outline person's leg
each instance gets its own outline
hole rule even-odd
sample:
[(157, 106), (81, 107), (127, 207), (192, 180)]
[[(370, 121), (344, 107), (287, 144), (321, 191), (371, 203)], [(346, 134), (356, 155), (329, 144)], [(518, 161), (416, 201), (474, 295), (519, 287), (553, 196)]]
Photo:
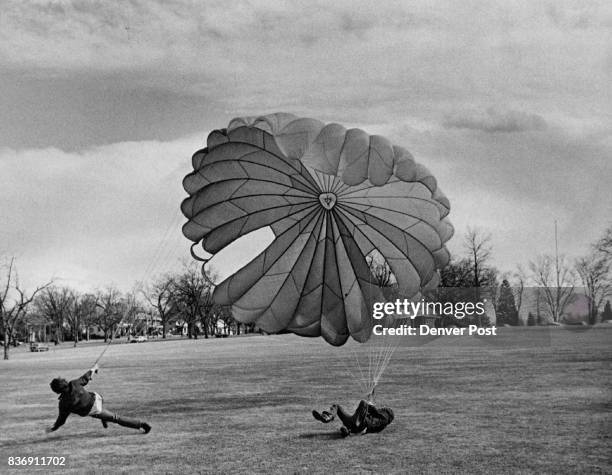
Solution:
[(364, 428), (365, 417), (367, 413), (367, 409), (368, 405), (366, 401), (362, 400), (359, 404), (355, 412), (352, 414), (347, 413), (341, 406), (336, 406), (336, 412), (345, 427), (352, 433), (356, 433), (361, 432)]
[(343, 407), (338, 405), (336, 408), (336, 413), (338, 417), (342, 422), (345, 427), (351, 432), (353, 432), (354, 424), (354, 414), (351, 414), (345, 411)]
[(115, 423), (115, 417), (116, 415), (105, 409), (101, 409), (98, 413), (94, 414), (90, 414), (91, 417), (99, 419), (104, 423), (111, 422)]
[(362, 432), (365, 428), (365, 420), (368, 410), (369, 405), (367, 401), (361, 400), (355, 412), (354, 417), (355, 426), (356, 432)]
[(140, 421), (136, 419), (120, 416), (105, 409), (104, 409), (97, 414), (90, 416), (96, 418), (97, 418), (105, 422), (110, 422), (115, 423), (121, 426), (138, 429), (143, 429), (147, 434), (150, 430), (150, 426), (146, 423)]

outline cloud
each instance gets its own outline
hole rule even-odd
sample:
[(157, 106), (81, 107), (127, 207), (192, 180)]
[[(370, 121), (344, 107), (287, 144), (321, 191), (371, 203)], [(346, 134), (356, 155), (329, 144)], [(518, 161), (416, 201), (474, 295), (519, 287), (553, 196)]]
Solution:
[(180, 203), (186, 196), (181, 184), (183, 176), (190, 170), (192, 153), (203, 145), (199, 137), (186, 137), (172, 142), (124, 142), (71, 153), (52, 148), (22, 150), (0, 149), (0, 222), (0, 256), (16, 256), (20, 274), (30, 286), (53, 279), (89, 290), (112, 283), (128, 289), (135, 281), (151, 278), (155, 274), (177, 266), (179, 258), (188, 258), (189, 243), (180, 233), (181, 224), (185, 221), (179, 210)]
[[(607, 119), (608, 111), (602, 96), (609, 83), (609, 39), (604, 25), (610, 16), (609, 2), (594, 2), (584, 9), (556, 3), (553, 15), (542, 5), (526, 1), (512, 4), (441, 2), (433, 9), (429, 1), (372, 3), (365, 1), (309, 2), (200, 2), (186, 1), (87, 2), (77, 0), (61, 2), (8, 2), (4, 9), (0, 31), (0, 78), (13, 73), (21, 91), (0, 99), (7, 111), (20, 111), (19, 104), (26, 104), (23, 121), (39, 125), (47, 110), (56, 109), (53, 97), (79, 108), (85, 123), (104, 120), (103, 127), (134, 131), (133, 139), (171, 139), (181, 135), (171, 123), (182, 125), (175, 103), (192, 115), (194, 108), (209, 109), (201, 115), (231, 116), (282, 110), (340, 121), (417, 119), (434, 121), (446, 116), (450, 124), (496, 130), (512, 130), (543, 125), (536, 117), (588, 115)], [(107, 118), (109, 112), (102, 107), (90, 107), (88, 97), (116, 108), (117, 89), (139, 120), (129, 123), (129, 117)], [(146, 135), (145, 124), (164, 120), (150, 108), (159, 96), (157, 108), (174, 114), (165, 124), (166, 134), (150, 126), (158, 135)], [(464, 111), (448, 117), (448, 111), (482, 110), (492, 104), (505, 104), (508, 110), (467, 117)], [(582, 28), (570, 29), (553, 19), (580, 16)], [(54, 93), (35, 94), (52, 77)], [(0, 119), (0, 131), (15, 127), (12, 120)], [(11, 133), (26, 141), (27, 126)], [(529, 109), (534, 117), (516, 112)], [(114, 141), (127, 139), (116, 132)], [(96, 134), (84, 131), (89, 141)], [(33, 107), (30, 95), (37, 96)]]
[(547, 123), (541, 116), (520, 111), (503, 109), (495, 107), (490, 107), (484, 111), (465, 111), (453, 113), (446, 116), (443, 122), (444, 127), (453, 128), (479, 130), (489, 133), (497, 133), (502, 132), (507, 133), (546, 129)]
[[(140, 72), (144, 80), (164, 82), (168, 86), (175, 82), (166, 79), (174, 74), (195, 83), (204, 76), (208, 85), (221, 88), (227, 93), (238, 85), (246, 98), (255, 90), (295, 93), (329, 85), (358, 86), (365, 95), (374, 84), (394, 82), (408, 94), (422, 81), (455, 96), (458, 91), (521, 94), (539, 87), (547, 88), (567, 78), (581, 78), (570, 83), (588, 92), (593, 82), (598, 82), (608, 42), (603, 20), (611, 11), (605, 2), (595, 3), (580, 14), (586, 27), (569, 33), (552, 19), (545, 7), (525, 1), (513, 8), (501, 4), (441, 2), (433, 9), (429, 1), (372, 3), (367, 1), (311, 2), (270, 2), (266, 1), (232, 2), (153, 1), (141, 2), (87, 2), (75, 0), (58, 3), (9, 2), (4, 9), (0, 39), (0, 65), (12, 68), (39, 68), (45, 71)], [(556, 16), (572, 15), (572, 8), (559, 5), (554, 8)], [(336, 88), (335, 95), (343, 96), (342, 88)], [(570, 61), (575, 67), (565, 67)]]

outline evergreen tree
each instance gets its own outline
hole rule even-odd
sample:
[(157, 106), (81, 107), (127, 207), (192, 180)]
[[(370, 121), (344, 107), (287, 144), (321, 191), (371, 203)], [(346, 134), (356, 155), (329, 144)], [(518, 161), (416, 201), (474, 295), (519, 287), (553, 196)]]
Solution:
[(612, 308), (610, 300), (607, 300), (603, 311), (601, 315), (601, 321), (604, 322), (610, 320), (612, 320)]
[(500, 289), (496, 312), (497, 324), (501, 325), (508, 324), (506, 325), (518, 326), (519, 323), (518, 318), (518, 314), (513, 293), (508, 280), (504, 279), (501, 284)]
[(527, 321), (527, 325), (530, 326), (536, 326), (536, 319), (535, 315), (531, 312), (529, 312)]

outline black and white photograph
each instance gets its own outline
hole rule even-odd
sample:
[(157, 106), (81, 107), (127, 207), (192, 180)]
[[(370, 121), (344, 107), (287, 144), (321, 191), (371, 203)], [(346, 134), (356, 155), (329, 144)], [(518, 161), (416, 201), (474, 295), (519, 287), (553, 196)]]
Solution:
[(307, 474), (612, 474), (612, 3), (602, 0), (430, 1), (304, 0), (0, 0), (0, 432), (0, 473)]

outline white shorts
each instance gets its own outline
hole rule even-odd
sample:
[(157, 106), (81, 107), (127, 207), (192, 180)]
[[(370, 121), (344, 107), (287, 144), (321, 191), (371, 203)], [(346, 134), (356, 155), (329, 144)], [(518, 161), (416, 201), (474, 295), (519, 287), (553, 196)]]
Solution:
[(93, 393), (95, 396), (94, 403), (88, 415), (91, 416), (99, 414), (102, 410), (102, 406), (103, 400), (102, 396), (97, 393)]

